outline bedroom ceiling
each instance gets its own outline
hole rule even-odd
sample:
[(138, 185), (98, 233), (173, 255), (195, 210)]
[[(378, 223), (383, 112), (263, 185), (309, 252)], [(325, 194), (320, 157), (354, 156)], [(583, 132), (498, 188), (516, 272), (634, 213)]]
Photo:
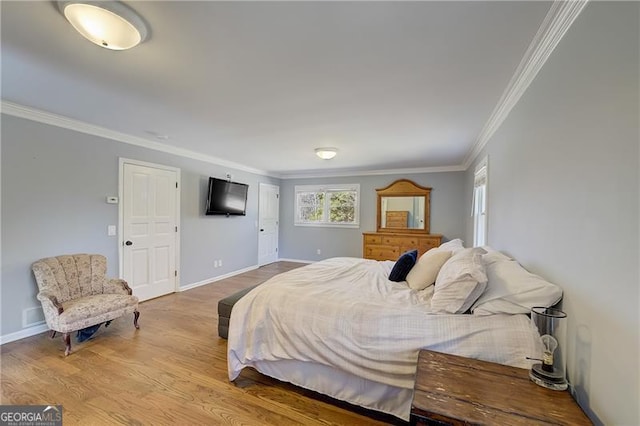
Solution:
[[(123, 137), (169, 145), (245, 168), (284, 177), (301, 175), (460, 166), (478, 138), (549, 9), (551, 2), (456, 2), (221, 2), (159, 1), (125, 2), (146, 19), (151, 31), (148, 41), (128, 51), (112, 51), (100, 48), (81, 37), (58, 11), (54, 1), (1, 1), (2, 100), (122, 133)], [(313, 149), (326, 146), (336, 147), (339, 155), (328, 161), (317, 159)]]

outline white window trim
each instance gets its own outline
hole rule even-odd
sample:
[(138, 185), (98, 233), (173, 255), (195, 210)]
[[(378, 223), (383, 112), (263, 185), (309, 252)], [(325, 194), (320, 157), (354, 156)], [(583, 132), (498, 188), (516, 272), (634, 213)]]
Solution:
[[(485, 156), (476, 166), (474, 173), (474, 178), (472, 194), (472, 209), (471, 213), (473, 222), (473, 240), (474, 246), (483, 245), (488, 245), (488, 185), (489, 181), (488, 166), (488, 156)], [(480, 186), (484, 186), (483, 196), (484, 200), (484, 211), (480, 218), (477, 217), (476, 196), (476, 189)], [(483, 223), (483, 229), (482, 242), (478, 237), (478, 223), (480, 219)]]
[[(323, 184), (321, 185), (294, 185), (294, 226), (315, 227), (348, 228), (360, 228), (360, 184)], [(346, 224), (327, 222), (303, 222), (298, 220), (298, 198), (297, 196), (298, 192), (312, 192), (335, 191), (352, 191), (356, 190), (355, 217), (355, 222)], [(328, 198), (326, 198), (326, 202), (328, 202)]]

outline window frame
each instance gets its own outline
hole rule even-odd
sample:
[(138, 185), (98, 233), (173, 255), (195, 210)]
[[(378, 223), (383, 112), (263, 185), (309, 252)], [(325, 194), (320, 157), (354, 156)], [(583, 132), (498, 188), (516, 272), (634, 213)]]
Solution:
[[(294, 226), (317, 227), (346, 228), (360, 228), (360, 184), (321, 184), (319, 185), (294, 185)], [(338, 223), (329, 221), (330, 205), (330, 192), (341, 192), (343, 191), (355, 191), (356, 195), (354, 209), (354, 222), (348, 223)], [(319, 193), (321, 192), (325, 194), (324, 198), (323, 221), (309, 222), (301, 221), (299, 212), (301, 207), (298, 204), (298, 194), (301, 192), (314, 192)]]
[(473, 243), (474, 247), (488, 245), (488, 157), (484, 157), (476, 166), (474, 173), (474, 177), (472, 195), (472, 209), (471, 213), (473, 224)]

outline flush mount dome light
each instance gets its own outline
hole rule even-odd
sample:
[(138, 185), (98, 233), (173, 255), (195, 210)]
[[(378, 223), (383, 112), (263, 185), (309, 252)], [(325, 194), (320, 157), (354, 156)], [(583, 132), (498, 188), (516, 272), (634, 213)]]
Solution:
[(145, 40), (148, 34), (147, 27), (143, 20), (134, 10), (122, 3), (117, 1), (58, 1), (58, 7), (60, 11), (77, 31), (90, 41), (102, 47), (114, 50), (123, 50), (132, 48)]
[(320, 159), (327, 160), (331, 159), (335, 157), (337, 153), (337, 149), (335, 148), (318, 148), (314, 150), (316, 154)]

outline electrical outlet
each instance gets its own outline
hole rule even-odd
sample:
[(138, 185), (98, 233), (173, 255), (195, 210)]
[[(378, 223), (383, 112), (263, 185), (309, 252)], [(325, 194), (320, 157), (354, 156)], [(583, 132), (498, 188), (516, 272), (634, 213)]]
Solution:
[(320, 255), (321, 253), (321, 249), (317, 249), (317, 254)]

